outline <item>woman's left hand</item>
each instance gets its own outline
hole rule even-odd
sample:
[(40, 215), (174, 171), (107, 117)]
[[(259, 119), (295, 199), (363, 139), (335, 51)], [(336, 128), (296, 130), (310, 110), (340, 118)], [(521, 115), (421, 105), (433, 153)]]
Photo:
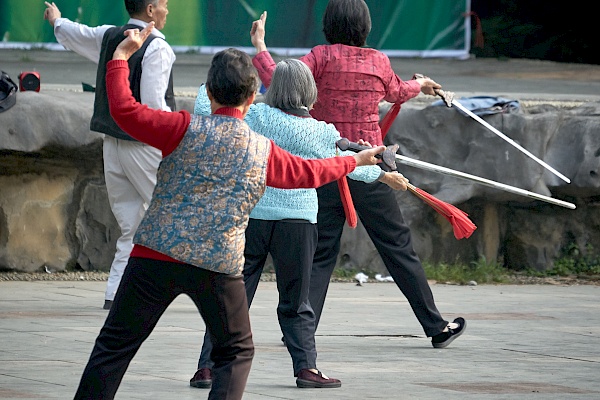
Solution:
[(386, 172), (383, 177), (379, 179), (379, 181), (386, 184), (390, 187), (395, 190), (399, 190), (406, 191), (409, 180), (400, 173), (396, 171)]
[(268, 12), (264, 11), (258, 20), (253, 21), (252, 27), (250, 33), (251, 37), (251, 41), (255, 48), (257, 53), (262, 51), (266, 51), (267, 49), (264, 39), (265, 39), (265, 25)]

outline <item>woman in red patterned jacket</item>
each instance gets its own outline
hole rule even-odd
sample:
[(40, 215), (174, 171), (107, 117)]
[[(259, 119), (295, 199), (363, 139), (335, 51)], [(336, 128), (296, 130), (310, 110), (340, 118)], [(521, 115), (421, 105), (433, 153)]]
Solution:
[[(334, 124), (343, 137), (355, 142), (362, 138), (374, 145), (383, 144), (379, 121), (379, 104), (382, 100), (401, 104), (421, 93), (433, 95), (441, 86), (427, 77), (404, 81), (392, 70), (388, 57), (380, 51), (364, 46), (371, 27), (369, 8), (363, 0), (330, 0), (323, 16), (323, 31), (329, 44), (314, 47), (310, 53), (300, 58), (311, 70), (317, 84), (319, 98), (310, 114), (315, 118)], [(466, 321), (461, 317), (450, 323), (443, 319), (436, 306), (421, 263), (412, 246), (410, 230), (404, 221), (394, 194), (390, 188), (379, 183), (366, 183), (351, 181), (349, 187), (357, 213), (395, 282), (408, 300), (426, 335), (432, 338), (433, 348), (444, 348), (465, 331)], [(313, 263), (309, 298), (315, 313), (317, 326), (320, 319), (330, 278), (336, 264), (345, 217), (343, 206), (337, 184), (333, 182), (318, 189), (318, 244)], [(264, 42), (266, 12), (252, 25), (251, 38), (257, 52), (253, 62), (264, 85), (268, 87), (275, 65)]]

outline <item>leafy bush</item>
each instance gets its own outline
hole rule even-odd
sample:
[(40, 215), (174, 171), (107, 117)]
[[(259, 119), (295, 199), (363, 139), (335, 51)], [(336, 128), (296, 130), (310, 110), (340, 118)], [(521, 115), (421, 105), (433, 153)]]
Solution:
[(478, 261), (470, 263), (469, 265), (461, 264), (443, 264), (432, 265), (425, 262), (424, 267), (428, 279), (443, 282), (449, 282), (461, 284), (467, 284), (471, 281), (475, 281), (479, 284), (490, 283), (506, 283), (509, 281), (508, 276), (508, 271), (504, 268), (495, 262), (489, 262), (482, 256)]
[(562, 251), (562, 255), (554, 263), (554, 268), (548, 271), (547, 274), (552, 275), (566, 276), (569, 275), (596, 275), (600, 274), (600, 254), (594, 251), (593, 246), (587, 244), (584, 251), (581, 251), (578, 245), (574, 243), (569, 243)]

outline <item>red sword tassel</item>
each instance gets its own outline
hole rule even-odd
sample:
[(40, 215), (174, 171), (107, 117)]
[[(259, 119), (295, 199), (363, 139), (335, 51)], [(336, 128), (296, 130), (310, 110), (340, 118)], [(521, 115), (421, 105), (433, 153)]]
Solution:
[[(423, 190), (409, 183), (407, 186), (409, 191), (424, 201), (452, 224), (454, 235), (456, 239), (469, 238), (474, 231), (478, 227), (468, 218), (468, 214), (454, 206), (440, 200)], [(380, 120), (380, 125), (382, 133), (382, 138), (384, 138), (400, 110), (400, 104), (394, 103), (384, 117)]]

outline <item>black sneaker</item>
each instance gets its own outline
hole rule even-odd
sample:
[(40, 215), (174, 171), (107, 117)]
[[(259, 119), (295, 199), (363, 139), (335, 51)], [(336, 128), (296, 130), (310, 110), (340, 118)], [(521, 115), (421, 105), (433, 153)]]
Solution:
[(432, 344), (434, 348), (443, 348), (447, 347), (450, 343), (460, 336), (466, 329), (466, 321), (463, 317), (459, 317), (452, 321), (460, 326), (454, 329), (448, 328), (448, 331), (439, 334), (432, 337)]
[(104, 310), (110, 310), (112, 306), (113, 302), (112, 300), (105, 300), (103, 307)]

